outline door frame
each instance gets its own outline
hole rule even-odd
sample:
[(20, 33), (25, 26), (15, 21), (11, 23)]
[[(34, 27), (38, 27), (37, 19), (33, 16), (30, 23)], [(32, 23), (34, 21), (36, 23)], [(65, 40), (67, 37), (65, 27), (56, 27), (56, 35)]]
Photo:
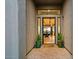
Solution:
[[(60, 21), (62, 19), (62, 15), (36, 15), (36, 19), (39, 18), (40, 18), (41, 21), (43, 20), (43, 17), (55, 17), (56, 19), (55, 18), (56, 22), (56, 37), (55, 44), (57, 44), (57, 40), (58, 28), (58, 19), (56, 18), (60, 17), (61, 18)], [(43, 22), (41, 22), (41, 27), (42, 28), (41, 33), (41, 38), (43, 38), (43, 33), (42, 35), (43, 30), (42, 26)], [(43, 40), (41, 43), (43, 44)], [(60, 26), (61, 28), (61, 23)]]

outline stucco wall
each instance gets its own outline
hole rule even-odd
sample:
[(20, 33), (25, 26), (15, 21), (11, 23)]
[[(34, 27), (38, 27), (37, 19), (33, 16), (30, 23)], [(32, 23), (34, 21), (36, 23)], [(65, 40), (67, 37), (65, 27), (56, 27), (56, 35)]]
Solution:
[(26, 17), (27, 19), (26, 14), (26, 0), (18, 0), (18, 30), (19, 34), (18, 32), (19, 36), (19, 59), (25, 59), (26, 51), (26, 30), (27, 32), (26, 25), (26, 19), (27, 21)]
[(19, 45), (18, 32), (18, 6), (17, 2), (18, 4), (17, 0), (5, 0), (5, 59), (18, 59), (19, 57), (18, 50), (19, 52)]
[(72, 49), (73, 43), (73, 9), (72, 0), (66, 0), (63, 7), (63, 11), (64, 21), (63, 27), (64, 26), (63, 32), (64, 36), (65, 47), (72, 53), (72, 51), (73, 47)]
[(36, 35), (36, 25), (35, 12), (35, 7), (32, 1), (31, 0), (27, 0), (27, 17), (26, 15), (27, 19), (27, 26), (26, 24), (27, 30), (27, 36), (26, 34), (27, 39), (26, 44), (27, 42), (27, 46), (26, 50), (27, 52), (31, 50), (34, 46)]
[(5, 4), (6, 8), (6, 21), (5, 19), (6, 26), (5, 24), (6, 28), (6, 44), (4, 45), (6, 45), (5, 49), (6, 51), (5, 55), (6, 57), (4, 58), (9, 59), (25, 59), (26, 52), (27, 54), (33, 47), (35, 42), (36, 34), (36, 24), (35, 13), (35, 9), (33, 4), (31, 0), (6, 0), (6, 6)]

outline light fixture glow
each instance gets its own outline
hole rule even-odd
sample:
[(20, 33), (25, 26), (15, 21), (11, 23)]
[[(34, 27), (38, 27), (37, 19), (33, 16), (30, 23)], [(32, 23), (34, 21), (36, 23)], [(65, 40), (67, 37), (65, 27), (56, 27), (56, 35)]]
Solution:
[(50, 12), (50, 10), (47, 11)]

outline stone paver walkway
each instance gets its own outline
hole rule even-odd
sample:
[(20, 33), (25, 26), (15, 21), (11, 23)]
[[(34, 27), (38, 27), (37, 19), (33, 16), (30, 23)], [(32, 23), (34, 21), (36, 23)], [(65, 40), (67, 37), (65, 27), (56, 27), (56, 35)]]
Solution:
[(64, 48), (52, 47), (46, 47), (42, 48), (34, 48), (26, 57), (26, 59), (72, 59), (72, 55)]

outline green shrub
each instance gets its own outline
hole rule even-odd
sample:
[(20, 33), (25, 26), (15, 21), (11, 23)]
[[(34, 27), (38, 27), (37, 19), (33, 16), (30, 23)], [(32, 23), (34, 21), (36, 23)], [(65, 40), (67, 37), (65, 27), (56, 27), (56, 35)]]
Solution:
[(60, 33), (58, 33), (58, 38), (57, 36), (58, 40), (61, 40), (62, 42), (63, 38), (63, 35)]
[(36, 40), (35, 44), (35, 48), (40, 48), (41, 46), (41, 36), (39, 35), (38, 34)]
[(64, 47), (64, 43), (63, 39), (64, 39), (63, 35), (60, 33), (59, 32), (57, 37), (58, 41), (58, 45), (61, 49), (62, 48)]

